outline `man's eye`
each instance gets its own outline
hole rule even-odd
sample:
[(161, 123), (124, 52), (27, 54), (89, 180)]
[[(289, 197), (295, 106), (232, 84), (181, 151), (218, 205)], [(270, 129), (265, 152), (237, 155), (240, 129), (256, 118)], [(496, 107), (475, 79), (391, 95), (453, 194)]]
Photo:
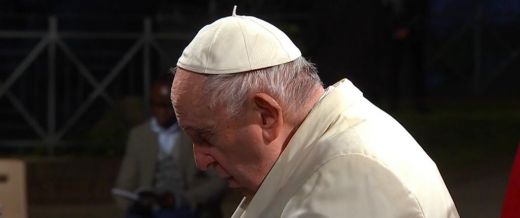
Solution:
[(212, 146), (211, 142), (205, 138), (202, 139), (202, 140), (204, 144), (204, 145), (208, 146)]
[(192, 141), (195, 141), (193, 142), (199, 145), (206, 146), (211, 146), (211, 143), (206, 138), (198, 137), (196, 138)]

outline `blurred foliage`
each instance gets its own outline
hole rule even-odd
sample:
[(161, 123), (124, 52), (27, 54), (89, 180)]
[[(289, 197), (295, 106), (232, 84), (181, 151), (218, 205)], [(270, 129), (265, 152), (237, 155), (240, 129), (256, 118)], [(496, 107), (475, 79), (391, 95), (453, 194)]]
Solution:
[(123, 154), (125, 147), (127, 136), (131, 128), (144, 121), (145, 117), (143, 99), (139, 97), (129, 96), (116, 101), (113, 107), (109, 108), (99, 120), (95, 124), (91, 130), (85, 133), (82, 137), (85, 141), (93, 142), (92, 145), (84, 146), (84, 148), (79, 148), (79, 155), (115, 156), (118, 156)]

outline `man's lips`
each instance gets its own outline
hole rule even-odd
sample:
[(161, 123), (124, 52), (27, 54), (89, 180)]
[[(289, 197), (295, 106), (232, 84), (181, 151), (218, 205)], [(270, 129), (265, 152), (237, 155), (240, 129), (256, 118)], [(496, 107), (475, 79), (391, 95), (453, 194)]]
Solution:
[(220, 178), (226, 180), (231, 177), (230, 175), (224, 172), (224, 170), (221, 170), (223, 169), (217, 167), (216, 170), (217, 173)]
[(234, 188), (240, 187), (238, 183), (233, 176), (229, 175), (223, 168), (217, 165), (215, 168), (216, 171), (218, 175), (221, 179), (226, 180), (229, 186), (229, 187)]
[(236, 188), (240, 187), (240, 186), (236, 180), (235, 181), (234, 177), (230, 176), (227, 178), (226, 179), (230, 188)]
[(224, 170), (224, 168), (217, 164), (214, 167), (215, 170), (219, 177), (223, 179), (228, 179), (226, 178), (230, 177), (229, 172), (228, 174), (226, 170)]
[(225, 175), (219, 174), (219, 177), (224, 180), (226, 180), (228, 184), (231, 188), (238, 187), (238, 184), (237, 181), (234, 179), (235, 178), (229, 175)]
[(239, 185), (237, 181), (236, 181), (234, 177), (226, 174), (220, 174), (219, 172), (219, 177), (224, 180), (226, 180), (230, 188), (235, 188), (239, 187)]

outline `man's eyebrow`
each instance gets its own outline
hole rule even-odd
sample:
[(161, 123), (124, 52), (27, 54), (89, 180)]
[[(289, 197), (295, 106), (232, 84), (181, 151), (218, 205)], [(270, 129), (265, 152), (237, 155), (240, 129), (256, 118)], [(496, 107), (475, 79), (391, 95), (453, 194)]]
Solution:
[(196, 127), (191, 126), (187, 126), (183, 128), (186, 130), (193, 131), (200, 135), (205, 135), (212, 134), (214, 129), (214, 126)]

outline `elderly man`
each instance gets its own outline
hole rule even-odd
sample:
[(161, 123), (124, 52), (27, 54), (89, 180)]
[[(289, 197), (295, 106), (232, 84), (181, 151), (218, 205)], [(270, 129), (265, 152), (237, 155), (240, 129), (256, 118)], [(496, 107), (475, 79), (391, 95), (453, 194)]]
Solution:
[(194, 164), (193, 152), (190, 139), (182, 132), (177, 124), (170, 100), (171, 77), (161, 77), (152, 84), (150, 92), (151, 108), (151, 118), (133, 129), (129, 135), (125, 154), (116, 183), (116, 189), (131, 192), (141, 192), (141, 199), (135, 203), (116, 196), (117, 203), (124, 209), (128, 208), (127, 217), (147, 217), (151, 212), (152, 206), (150, 200), (154, 199), (153, 195), (157, 196), (162, 209), (158, 212), (156, 217), (176, 217), (175, 214), (184, 214), (183, 217), (214, 217), (220, 217), (220, 207), (219, 202), (225, 188), (225, 182), (218, 178), (214, 171), (206, 172), (199, 171)]
[(171, 96), (179, 124), (192, 140), (197, 166), (201, 169), (215, 168), (221, 177), (227, 180), (230, 187), (240, 189), (245, 196), (232, 217), (425, 217), (429, 218), (458, 217), (455, 206), (435, 164), (402, 126), (391, 117), (368, 101), (350, 81), (344, 79), (325, 90), (314, 66), (303, 58), (299, 50), (284, 33), (272, 25), (255, 17), (238, 16), (234, 13), (229, 17), (220, 19), (200, 30), (190, 44), (186, 47), (178, 61)]

